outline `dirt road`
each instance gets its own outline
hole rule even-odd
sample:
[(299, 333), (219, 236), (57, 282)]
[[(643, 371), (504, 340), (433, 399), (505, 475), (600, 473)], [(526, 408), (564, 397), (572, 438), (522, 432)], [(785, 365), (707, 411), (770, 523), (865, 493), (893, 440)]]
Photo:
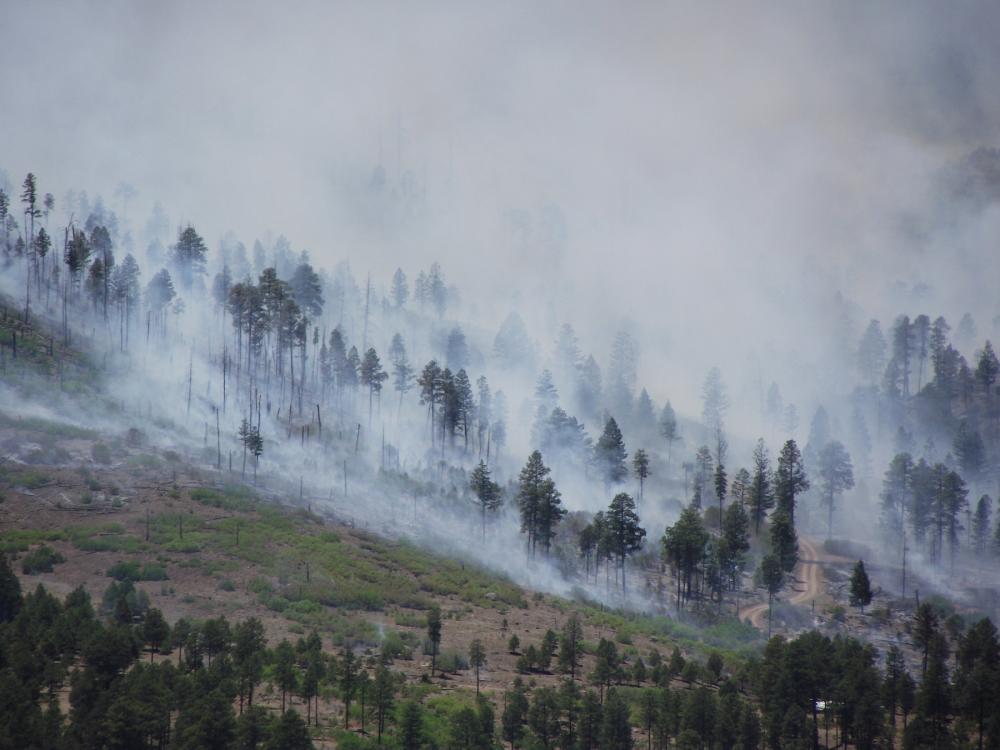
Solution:
[[(823, 553), (810, 538), (799, 536), (799, 559), (793, 572), (794, 580), (790, 596), (785, 600), (792, 604), (804, 604), (819, 596), (823, 591), (823, 576), (820, 564), (823, 558)], [(751, 623), (759, 628), (766, 624), (768, 604), (764, 602), (747, 606), (740, 611), (740, 621), (750, 619)]]

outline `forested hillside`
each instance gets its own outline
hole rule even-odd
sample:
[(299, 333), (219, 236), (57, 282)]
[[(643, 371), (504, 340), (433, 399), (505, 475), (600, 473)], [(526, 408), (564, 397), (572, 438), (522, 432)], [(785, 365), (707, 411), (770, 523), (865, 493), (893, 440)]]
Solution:
[(1000, 9), (988, 3), (485, 3), (49, 0), (0, 8), (0, 606), (0, 750), (397, 748), (407, 750), (981, 750), (1000, 748), (1000, 358), (1000, 255)]

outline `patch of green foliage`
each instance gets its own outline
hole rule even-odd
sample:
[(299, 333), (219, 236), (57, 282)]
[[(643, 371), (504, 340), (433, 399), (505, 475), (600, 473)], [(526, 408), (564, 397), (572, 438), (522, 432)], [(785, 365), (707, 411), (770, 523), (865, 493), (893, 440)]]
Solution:
[(47, 545), (42, 545), (32, 550), (21, 560), (22, 572), (27, 575), (45, 572), (45, 573), (52, 572), (54, 565), (64, 563), (66, 558), (60, 553)]
[(227, 485), (221, 489), (205, 488), (194, 488), (189, 493), (191, 499), (203, 505), (231, 511), (249, 512), (255, 509), (259, 500), (258, 496), (248, 488), (237, 485)]
[(119, 581), (129, 580), (134, 581), (162, 581), (168, 578), (165, 568), (157, 563), (150, 563), (142, 564), (137, 561), (119, 561), (110, 567), (107, 572), (107, 576)]
[(13, 487), (22, 487), (28, 489), (37, 489), (47, 485), (51, 482), (51, 476), (44, 472), (31, 469), (0, 469), (0, 480)]

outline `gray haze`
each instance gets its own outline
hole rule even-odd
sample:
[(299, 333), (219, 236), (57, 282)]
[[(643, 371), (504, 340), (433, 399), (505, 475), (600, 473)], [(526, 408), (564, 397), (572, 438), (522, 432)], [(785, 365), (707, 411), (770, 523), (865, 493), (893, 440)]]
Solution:
[[(397, 264), (409, 270), (440, 260), (483, 325), (494, 330), (516, 301), (546, 350), (559, 323), (572, 318), (585, 346), (604, 360), (613, 330), (631, 325), (643, 345), (640, 381), (693, 415), (705, 369), (719, 363), (737, 397), (776, 379), (806, 421), (819, 390), (869, 319), (918, 307), (956, 319), (971, 310), (985, 334), (995, 314), (997, 208), (955, 213), (943, 177), (977, 147), (1000, 145), (1000, 13), (994, 4), (864, 3), (387, 3), (5, 2), (0, 25), (0, 162), (15, 183), (30, 169), (59, 198), (70, 187), (111, 198), (118, 182), (130, 182), (141, 192), (128, 211), (137, 228), (158, 198), (174, 224), (192, 222), (212, 245), (230, 228), (250, 246), (254, 237), (282, 233), (323, 267), (347, 257), (360, 277), (370, 270), (383, 284)], [(415, 185), (414, 216), (374, 229), (352, 196), (364, 190), (380, 160), (392, 182)], [(557, 230), (518, 240), (510, 216), (548, 217)], [(906, 291), (922, 281), (931, 288), (919, 301)], [(736, 410), (757, 406), (734, 398)]]

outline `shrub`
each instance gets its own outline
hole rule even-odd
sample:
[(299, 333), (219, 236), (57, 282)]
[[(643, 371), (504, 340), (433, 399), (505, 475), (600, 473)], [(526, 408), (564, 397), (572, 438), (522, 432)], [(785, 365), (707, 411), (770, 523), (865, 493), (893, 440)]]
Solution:
[(106, 444), (98, 442), (93, 444), (91, 451), (93, 460), (97, 463), (106, 465), (111, 463), (112, 458), (110, 449)]
[(22, 572), (27, 575), (44, 572), (52, 572), (54, 564), (65, 563), (65, 557), (57, 551), (46, 545), (42, 545), (29, 552), (22, 560)]
[(440, 671), (447, 672), (457, 672), (468, 669), (469, 666), (467, 657), (455, 651), (444, 651), (438, 655), (436, 662), (437, 667)]
[(119, 561), (110, 567), (107, 571), (106, 575), (113, 578), (118, 581), (136, 581), (140, 580), (141, 572), (141, 565), (136, 561)]
[(165, 581), (168, 577), (165, 568), (157, 563), (142, 565), (136, 561), (119, 561), (107, 570), (107, 576), (119, 581)]
[(151, 563), (143, 566), (140, 579), (144, 581), (162, 581), (167, 580), (168, 577), (165, 569), (162, 565), (155, 563)]
[(383, 657), (389, 660), (400, 659), (409, 660), (413, 658), (412, 649), (408, 647), (402, 636), (396, 631), (387, 631), (381, 645), (381, 653)]

